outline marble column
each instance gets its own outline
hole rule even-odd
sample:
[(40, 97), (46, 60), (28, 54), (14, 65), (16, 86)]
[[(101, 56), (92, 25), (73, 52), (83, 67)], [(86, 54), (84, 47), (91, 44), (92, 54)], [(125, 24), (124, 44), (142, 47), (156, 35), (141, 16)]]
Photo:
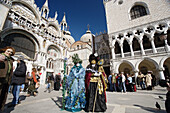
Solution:
[(115, 46), (113, 46), (112, 48), (111, 46), (112, 58), (113, 59), (115, 59)]
[(122, 58), (124, 58), (123, 45), (122, 43), (120, 46), (121, 50), (121, 54)]
[(134, 56), (134, 51), (133, 50), (132, 43), (129, 43), (130, 46), (131, 56)]
[(168, 45), (167, 38), (167, 33), (165, 36), (165, 47), (167, 52), (169, 52), (170, 50), (170, 46)]
[(143, 46), (143, 41), (141, 40), (139, 40), (140, 48), (141, 46), (141, 51), (142, 55), (146, 55), (145, 54)]
[(164, 77), (163, 69), (160, 69), (159, 71), (160, 79), (166, 80), (165, 79), (165, 75)]
[(135, 77), (135, 82), (137, 82), (138, 72), (139, 71), (134, 71)]
[(150, 38), (151, 46), (152, 44), (153, 53), (157, 53), (157, 50), (156, 50), (154, 42), (154, 38)]

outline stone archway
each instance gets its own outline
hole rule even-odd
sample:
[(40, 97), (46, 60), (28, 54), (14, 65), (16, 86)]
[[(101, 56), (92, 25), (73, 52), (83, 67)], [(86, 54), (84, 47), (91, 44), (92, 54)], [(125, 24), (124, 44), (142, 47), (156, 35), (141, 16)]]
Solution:
[(170, 57), (168, 58), (164, 61), (163, 68), (164, 66), (164, 72), (163, 70), (165, 78), (165, 79), (170, 80)]
[(124, 72), (125, 76), (127, 74), (132, 74), (134, 70), (134, 69), (133, 65), (129, 62), (122, 62), (119, 66), (118, 70), (119, 74), (120, 72)]
[[(138, 66), (139, 72), (140, 70), (143, 74), (145, 74), (149, 71), (152, 71), (153, 73), (157, 73), (156, 72), (158, 68), (158, 67), (157, 63), (152, 61), (153, 60), (145, 59), (143, 61), (142, 60)], [(144, 72), (142, 72), (142, 71), (143, 71)]]
[(152, 72), (151, 77), (152, 75), (152, 84), (154, 87), (157, 83), (158, 84), (160, 77), (158, 68), (158, 64), (152, 59), (147, 59), (149, 58), (143, 60), (143, 62), (142, 60), (138, 66), (139, 71), (143, 73), (145, 75), (149, 72), (147, 71), (151, 71)]
[(154, 84), (156, 84), (158, 81), (160, 77), (159, 74), (158, 65), (154, 60), (150, 59), (144, 59), (143, 62), (142, 60), (138, 66), (139, 71), (140, 71), (145, 75), (146, 75), (148, 71), (152, 71), (152, 76), (153, 80), (152, 78)]
[(25, 33), (19, 33), (15, 32), (17, 33), (11, 33), (7, 35), (4, 37), (2, 42), (1, 43), (0, 47), (11, 46), (15, 48), (16, 52), (21, 52), (28, 56), (29, 58), (34, 59), (35, 59), (35, 54), (37, 50), (35, 49), (37, 49), (36, 45), (38, 45), (34, 42), (36, 42), (34, 39), (34, 37), (29, 37), (26, 35), (23, 34)]

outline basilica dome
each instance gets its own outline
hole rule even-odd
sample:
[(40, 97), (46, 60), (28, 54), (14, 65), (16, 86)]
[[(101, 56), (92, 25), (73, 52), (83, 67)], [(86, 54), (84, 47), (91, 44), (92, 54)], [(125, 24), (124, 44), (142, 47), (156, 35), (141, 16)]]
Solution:
[(75, 41), (73, 37), (72, 37), (70, 32), (68, 31), (67, 30), (64, 36), (64, 38), (66, 38), (72, 45)]
[(88, 29), (84, 35), (80, 38), (80, 41), (85, 42), (92, 42), (92, 34), (90, 30)]

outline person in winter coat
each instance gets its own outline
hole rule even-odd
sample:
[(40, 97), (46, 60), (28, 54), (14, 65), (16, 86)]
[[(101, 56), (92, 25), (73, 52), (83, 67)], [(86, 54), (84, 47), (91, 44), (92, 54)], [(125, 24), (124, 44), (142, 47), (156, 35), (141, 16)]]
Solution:
[(18, 64), (17, 62), (17, 66), (13, 74), (12, 80), (11, 83), (13, 85), (13, 89), (12, 94), (13, 92), (13, 98), (12, 105), (11, 105), (8, 107), (14, 106), (20, 103), (19, 96), (21, 85), (25, 83), (26, 71), (27, 70), (24, 60), (23, 62), (24, 58), (23, 57), (19, 57), (17, 60)]
[(9, 87), (11, 80), (11, 79), (13, 72), (13, 63), (14, 59), (10, 56), (13, 56), (15, 53), (15, 49), (12, 47), (6, 46), (8, 47), (6, 47), (2, 49), (0, 49), (0, 111), (3, 111), (4, 110), (4, 106), (6, 101), (7, 96)]
[(153, 72), (149, 71), (148, 72), (146, 76), (146, 80), (147, 90), (152, 90), (152, 78), (151, 73)]

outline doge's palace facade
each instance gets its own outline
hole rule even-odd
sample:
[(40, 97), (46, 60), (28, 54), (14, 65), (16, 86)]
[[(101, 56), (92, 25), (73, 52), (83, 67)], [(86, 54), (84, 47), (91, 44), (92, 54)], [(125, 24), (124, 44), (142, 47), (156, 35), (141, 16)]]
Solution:
[(170, 13), (170, 1), (168, 0), (111, 0), (103, 0), (106, 14), (107, 26), (109, 38), (109, 44), (111, 49), (112, 57), (110, 62), (111, 66), (111, 71), (116, 73), (123, 72), (131, 74), (133, 73), (137, 76), (139, 71), (145, 74), (149, 71), (152, 71), (155, 76), (158, 79), (156, 80), (168, 78), (170, 71)]

